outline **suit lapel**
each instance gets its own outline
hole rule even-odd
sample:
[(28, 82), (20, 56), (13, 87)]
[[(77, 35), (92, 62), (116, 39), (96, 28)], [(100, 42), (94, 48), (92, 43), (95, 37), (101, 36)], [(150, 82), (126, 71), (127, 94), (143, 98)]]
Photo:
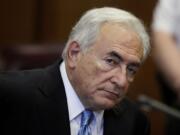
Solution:
[(125, 101), (122, 101), (120, 105), (112, 109), (108, 110), (105, 111), (104, 116), (104, 135), (130, 135), (130, 126), (126, 116), (123, 115), (125, 115), (127, 110), (127, 106)]
[(39, 104), (39, 110), (41, 121), (42, 129), (46, 129), (45, 134), (49, 134), (48, 133), (55, 135), (59, 135), (62, 134), (66, 135), (70, 135), (70, 128), (68, 112), (67, 103), (64, 86), (62, 80), (59, 69), (59, 65), (60, 63), (59, 62), (54, 65), (45, 69), (44, 73), (44, 77), (43, 80), (40, 85), (40, 90), (44, 97), (45, 97), (42, 103)]

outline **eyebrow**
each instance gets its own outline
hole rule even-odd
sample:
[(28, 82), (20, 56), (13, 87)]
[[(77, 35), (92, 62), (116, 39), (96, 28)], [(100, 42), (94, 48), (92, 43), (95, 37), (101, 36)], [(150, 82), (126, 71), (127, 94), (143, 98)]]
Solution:
[[(123, 61), (123, 59), (117, 52), (113, 51), (109, 53), (109, 55), (118, 59), (118, 61)], [(140, 67), (141, 63), (137, 62), (133, 62), (129, 64), (129, 66)]]
[(122, 58), (117, 52), (113, 51), (109, 53), (109, 55), (118, 59), (118, 61), (122, 61), (123, 59)]

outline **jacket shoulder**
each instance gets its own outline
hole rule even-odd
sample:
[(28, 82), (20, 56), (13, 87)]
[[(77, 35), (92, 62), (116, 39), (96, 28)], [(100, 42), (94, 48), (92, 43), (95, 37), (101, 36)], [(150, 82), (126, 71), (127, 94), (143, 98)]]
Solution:
[(0, 75), (0, 97), (1, 101), (3, 99), (10, 100), (8, 99), (14, 100), (19, 99), (27, 99), (32, 96), (33, 98), (33, 94), (37, 92), (38, 84), (41, 80), (43, 77), (44, 73), (44, 69), (35, 69), (31, 70), (17, 71), (13, 71), (1, 72)]
[(117, 114), (120, 119), (122, 119), (128, 123), (130, 123), (128, 124), (133, 126), (131, 126), (132, 128), (133, 134), (138, 135), (149, 135), (150, 131), (150, 123), (149, 119), (145, 113), (145, 112), (142, 111), (136, 103), (126, 98), (113, 110), (117, 113)]

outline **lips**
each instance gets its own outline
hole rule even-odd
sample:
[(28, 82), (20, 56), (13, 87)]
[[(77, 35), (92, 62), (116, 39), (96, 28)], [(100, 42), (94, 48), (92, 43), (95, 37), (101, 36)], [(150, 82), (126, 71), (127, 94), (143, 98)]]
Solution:
[(105, 96), (111, 99), (114, 99), (119, 98), (119, 93), (115, 92), (116, 91), (107, 90), (103, 90), (103, 91), (105, 94)]

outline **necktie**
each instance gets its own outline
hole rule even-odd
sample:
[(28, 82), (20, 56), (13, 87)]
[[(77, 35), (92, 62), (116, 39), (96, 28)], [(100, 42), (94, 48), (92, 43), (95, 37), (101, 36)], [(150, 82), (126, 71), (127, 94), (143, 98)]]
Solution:
[(80, 129), (79, 130), (78, 135), (91, 135), (90, 123), (91, 123), (94, 118), (94, 116), (93, 112), (89, 110), (86, 110), (82, 112), (81, 121)]

